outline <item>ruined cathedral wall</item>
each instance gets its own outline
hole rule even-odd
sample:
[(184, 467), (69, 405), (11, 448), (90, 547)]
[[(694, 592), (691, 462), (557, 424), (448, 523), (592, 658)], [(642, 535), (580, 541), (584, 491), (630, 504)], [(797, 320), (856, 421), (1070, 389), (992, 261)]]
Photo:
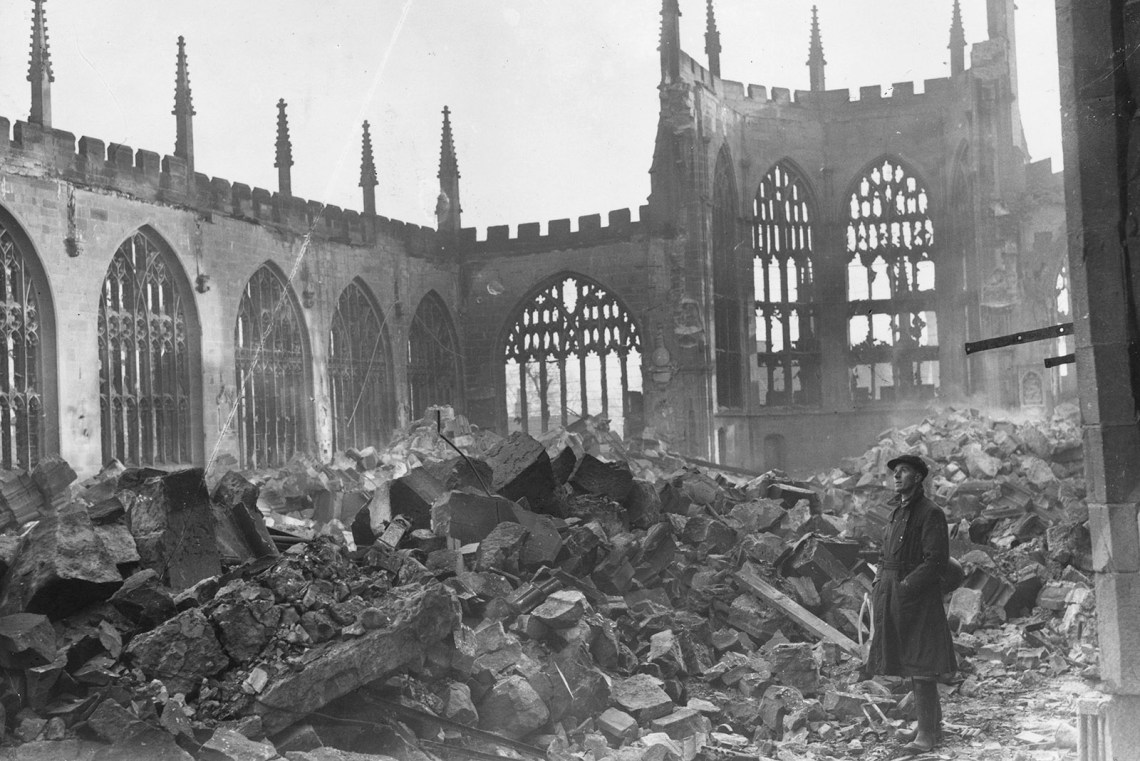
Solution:
[(41, 329), (52, 332), (43, 345), (53, 347), (41, 382), (48, 421), (44, 453), (61, 453), (81, 476), (98, 471), (104, 460), (100, 398), (99, 310), (104, 280), (118, 247), (141, 229), (166, 252), (166, 262), (188, 311), (190, 354), (201, 373), (190, 373), (193, 463), (201, 464), (219, 453), (240, 457), (234, 409), (238, 396), (235, 351), (235, 328), (242, 296), (250, 277), (264, 264), (289, 283), (286, 291), (304, 326), (308, 398), (305, 440), (318, 458), (331, 456), (331, 424), (327, 366), (330, 328), (342, 291), (357, 278), (382, 314), (391, 341), (397, 403), (406, 407), (407, 328), (420, 297), (433, 289), (448, 303), (455, 303), (457, 267), (440, 257), (434, 231), (378, 217), (370, 217), (202, 175), (187, 178), (182, 160), (87, 138), (76, 141), (70, 133), (19, 123), (10, 132), (7, 120), (0, 120), (0, 207), (27, 242), (22, 253), (35, 259), (43, 270), (53, 312), (40, 318)]
[(507, 428), (505, 352), (508, 333), (523, 309), (541, 289), (569, 274), (593, 282), (610, 292), (627, 310), (641, 340), (641, 360), (636, 369), (641, 374), (647, 425), (660, 425), (669, 402), (656, 392), (646, 365), (658, 341), (668, 342), (672, 327), (672, 312), (668, 305), (669, 284), (666, 264), (672, 253), (672, 241), (651, 235), (644, 220), (632, 220), (629, 209), (611, 212), (604, 227), (600, 215), (581, 216), (574, 231), (569, 219), (549, 221), (545, 234), (538, 223), (519, 225), (515, 236), (507, 226), (489, 228), (484, 241), (474, 241), (475, 230), (469, 230), (460, 282), (459, 328), (465, 353), (468, 412), (472, 422), (501, 431)]

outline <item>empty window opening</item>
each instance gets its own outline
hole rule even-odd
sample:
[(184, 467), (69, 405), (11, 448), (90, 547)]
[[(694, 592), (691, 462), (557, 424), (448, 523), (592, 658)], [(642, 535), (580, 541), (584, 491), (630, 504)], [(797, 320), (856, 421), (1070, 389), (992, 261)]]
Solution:
[(510, 331), (506, 343), (506, 398), (509, 430), (520, 430), (536, 434), (558, 426), (566, 426), (588, 416), (606, 415), (611, 429), (623, 435), (634, 404), (633, 393), (642, 391), (640, 336), (628, 312), (613, 294), (595, 283), (573, 276), (564, 276), (538, 293), (523, 309)]
[(44, 413), (42, 392), (43, 374), (43, 347), (41, 342), (39, 301), (36, 288), (22, 249), (4, 223), (0, 220), (0, 307), (5, 317), (0, 332), (4, 345), (0, 352), (0, 460), (4, 469), (33, 468), (42, 455), (44, 432)]
[(424, 296), (414, 315), (409, 332), (408, 355), (408, 382), (412, 416), (422, 416), (428, 407), (434, 405), (451, 405), (458, 408), (462, 407), (460, 375), (460, 357), (456, 332), (447, 308), (440, 297), (433, 291)]
[(753, 267), (756, 346), (760, 385), (759, 403), (766, 406), (782, 406), (796, 404), (819, 404), (821, 382), (820, 346), (817, 335), (812, 276), (814, 208), (802, 178), (789, 166), (781, 163), (772, 168), (761, 182), (753, 204)]
[(744, 403), (743, 382), (743, 343), (742, 332), (744, 321), (741, 300), (739, 252), (741, 245), (738, 222), (737, 197), (728, 151), (722, 150), (717, 162), (714, 179), (711, 226), (716, 389), (718, 406), (728, 408), (742, 408)]
[(276, 467), (284, 464), (295, 454), (305, 450), (308, 395), (305, 382), (307, 357), (301, 316), (294, 300), (287, 294), (285, 281), (267, 266), (261, 266), (247, 282), (240, 302), (235, 334), (237, 384), (239, 389), (238, 423), (244, 468)]
[(935, 266), (932, 258), (933, 228), (928, 209), (929, 201), (925, 187), (896, 161), (887, 158), (862, 177), (850, 198), (847, 230), (848, 272), (848, 324), (852, 395), (856, 402), (932, 399), (939, 386), (937, 319), (935, 308)]
[(395, 425), (395, 398), (389, 332), (383, 316), (370, 299), (365, 286), (358, 281), (353, 281), (343, 290), (330, 329), (328, 369), (332, 412), (333, 448), (338, 451), (351, 447), (358, 448), (386, 443)]
[(102, 429), (102, 452), (104, 460), (117, 459), (130, 466), (168, 466), (189, 464), (193, 460), (192, 385), (192, 343), (188, 335), (188, 309), (175, 280), (175, 270), (166, 263), (163, 250), (142, 230), (125, 241), (115, 253), (103, 282), (98, 319)]

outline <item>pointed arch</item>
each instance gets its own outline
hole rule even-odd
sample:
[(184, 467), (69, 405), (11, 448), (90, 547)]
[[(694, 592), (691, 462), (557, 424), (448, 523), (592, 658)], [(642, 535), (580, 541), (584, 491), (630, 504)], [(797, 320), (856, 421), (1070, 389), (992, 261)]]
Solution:
[(461, 360), (458, 338), (449, 309), (436, 291), (431, 290), (420, 300), (409, 329), (408, 352), (408, 372), (409, 398), (413, 417), (420, 415), (431, 405), (443, 405), (462, 406)]
[(5, 316), (0, 328), (0, 433), (0, 467), (7, 469), (30, 469), (47, 453), (59, 451), (56, 385), (54, 304), (43, 265), (25, 229), (8, 210), (0, 206), (0, 309)]
[(760, 370), (760, 404), (766, 406), (819, 403), (821, 390), (821, 354), (817, 331), (813, 280), (816, 204), (806, 177), (792, 161), (785, 159), (776, 163), (762, 178), (753, 201), (753, 271), (758, 366)]
[(238, 390), (238, 429), (244, 468), (274, 467), (284, 464), (295, 454), (306, 451), (311, 422), (308, 403), (310, 352), (301, 309), (287, 279), (274, 264), (266, 262), (253, 273), (244, 288), (235, 325), (235, 362)]
[(714, 316), (715, 368), (717, 403), (718, 407), (739, 409), (744, 406), (744, 369), (742, 345), (743, 312), (741, 300), (739, 250), (742, 246), (739, 225), (739, 196), (728, 145), (721, 147), (714, 170), (711, 216), (712, 277)]
[(568, 425), (587, 416), (607, 415), (611, 429), (626, 435), (634, 424), (642, 392), (641, 360), (642, 336), (625, 304), (607, 288), (580, 274), (565, 272), (543, 281), (518, 306), (505, 337), (506, 397), (510, 430), (542, 432), (554, 425)]
[(145, 225), (126, 238), (113, 255), (102, 285), (98, 318), (98, 339), (100, 359), (100, 402), (102, 422), (102, 453), (104, 461), (117, 459), (129, 466), (173, 467), (190, 465), (201, 457), (200, 380), (201, 376), (200, 329), (192, 288), (170, 246), (155, 230)]
[(935, 242), (928, 189), (922, 178), (898, 157), (884, 156), (871, 163), (855, 180), (847, 197), (848, 307), (849, 357), (852, 395), (855, 403), (933, 398), (939, 386), (938, 333), (935, 286)]
[(372, 293), (360, 278), (356, 278), (341, 292), (329, 331), (328, 367), (334, 451), (385, 444), (395, 426), (395, 393), (391, 344), (386, 320)]

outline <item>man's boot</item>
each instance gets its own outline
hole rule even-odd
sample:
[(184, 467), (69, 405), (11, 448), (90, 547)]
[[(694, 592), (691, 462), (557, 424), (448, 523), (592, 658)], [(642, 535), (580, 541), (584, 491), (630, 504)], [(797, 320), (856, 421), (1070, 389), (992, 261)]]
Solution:
[(936, 681), (924, 679), (914, 679), (913, 682), (918, 723), (916, 735), (912, 741), (903, 746), (903, 750), (912, 754), (924, 753), (933, 749), (940, 743), (940, 701)]

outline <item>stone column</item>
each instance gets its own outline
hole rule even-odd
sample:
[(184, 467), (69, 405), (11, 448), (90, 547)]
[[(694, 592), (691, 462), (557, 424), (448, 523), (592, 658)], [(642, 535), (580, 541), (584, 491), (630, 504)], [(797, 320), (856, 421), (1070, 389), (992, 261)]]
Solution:
[(1058, 36), (1064, 138), (1065, 177), (1079, 392), (1083, 424), (1090, 519), (1096, 577), (1101, 676), (1112, 697), (1107, 710), (1107, 758), (1130, 758), (1140, 746), (1140, 582), (1140, 527), (1136, 500), (1140, 494), (1140, 429), (1136, 421), (1140, 362), (1129, 360), (1140, 336), (1135, 297), (1140, 263), (1140, 243), (1135, 222), (1140, 215), (1140, 187), (1127, 181), (1140, 162), (1140, 122), (1131, 118), (1130, 92), (1140, 86), (1140, 73), (1123, 56), (1135, 44), (1140, 20), (1110, 0), (1057, 0)]

